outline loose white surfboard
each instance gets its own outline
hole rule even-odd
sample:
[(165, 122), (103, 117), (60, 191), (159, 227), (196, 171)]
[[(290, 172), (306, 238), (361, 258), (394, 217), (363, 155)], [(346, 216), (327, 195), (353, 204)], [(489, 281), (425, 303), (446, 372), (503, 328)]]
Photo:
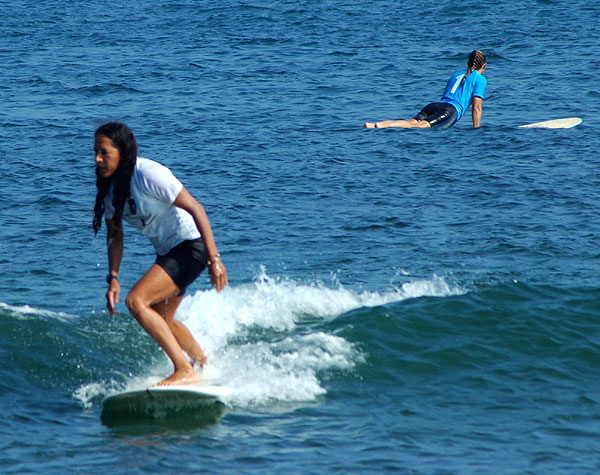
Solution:
[(521, 128), (537, 128), (560, 129), (571, 128), (579, 125), (582, 121), (582, 119), (577, 117), (570, 118), (564, 118), (545, 121), (518, 126)]
[(120, 392), (104, 398), (101, 419), (105, 425), (114, 426), (143, 421), (176, 418), (183, 418), (187, 421), (197, 420), (202, 423), (214, 423), (223, 412), (226, 407), (222, 400), (231, 392), (226, 386), (202, 384), (198, 385), (154, 386), (146, 388)]

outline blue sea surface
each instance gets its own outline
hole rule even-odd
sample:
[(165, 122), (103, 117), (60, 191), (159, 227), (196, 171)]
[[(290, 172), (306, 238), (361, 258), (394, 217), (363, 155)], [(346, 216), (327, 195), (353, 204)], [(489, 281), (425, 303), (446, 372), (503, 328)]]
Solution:
[[(0, 473), (379, 473), (597, 473), (600, 469), (600, 212), (600, 120), (600, 11), (596, 0), (471, 1), (256, 1), (72, 2), (15, 0), (1, 3), (0, 210), (0, 400), (4, 423), (0, 429)], [(215, 423), (176, 422), (165, 418), (113, 427), (101, 423), (102, 399), (121, 390), (148, 386), (170, 374), (170, 361), (120, 304), (114, 319), (105, 310), (107, 264), (104, 229), (94, 237), (91, 226), (95, 189), (93, 133), (109, 119), (126, 122), (136, 134), (141, 155), (167, 165), (207, 210), (231, 283), (221, 294), (212, 289), (205, 274), (192, 285), (176, 316), (194, 333), (210, 358), (202, 376), (230, 387), (224, 414)], [(465, 67), (468, 53), (478, 47), (489, 56), (482, 128), (472, 129), (469, 113), (450, 130), (363, 130), (364, 121), (409, 118), (427, 103), (438, 100), (450, 73)], [(127, 226), (121, 271), (122, 298), (155, 259), (150, 243)], [(582, 125), (565, 130), (519, 129), (520, 124), (571, 116), (582, 117)]]

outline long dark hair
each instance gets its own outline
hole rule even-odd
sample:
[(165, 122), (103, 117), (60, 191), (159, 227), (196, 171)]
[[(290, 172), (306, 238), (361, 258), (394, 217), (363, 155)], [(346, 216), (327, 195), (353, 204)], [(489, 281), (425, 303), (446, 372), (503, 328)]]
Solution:
[(484, 53), (480, 50), (473, 50), (470, 54), (468, 60), (468, 69), (466, 73), (461, 82), (461, 86), (465, 82), (466, 78), (474, 71), (480, 69), (483, 65), (487, 63), (487, 59)]
[(120, 160), (118, 168), (112, 176), (107, 178), (102, 178), (96, 169), (96, 181), (97, 193), (94, 208), (94, 216), (92, 225), (95, 235), (100, 230), (105, 208), (104, 204), (105, 198), (109, 191), (111, 183), (113, 184), (113, 202), (114, 212), (113, 219), (118, 228), (121, 226), (122, 215), (124, 206), (130, 194), (130, 183), (136, 164), (138, 151), (136, 140), (133, 133), (124, 123), (112, 122), (101, 126), (95, 131), (95, 138), (99, 136), (104, 136), (110, 139), (114, 147), (118, 149), (120, 153)]

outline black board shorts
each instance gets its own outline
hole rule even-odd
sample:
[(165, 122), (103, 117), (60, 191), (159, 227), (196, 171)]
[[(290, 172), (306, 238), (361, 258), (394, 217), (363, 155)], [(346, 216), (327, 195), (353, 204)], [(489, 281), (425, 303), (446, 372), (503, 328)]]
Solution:
[(188, 240), (181, 243), (173, 248), (165, 255), (161, 256), (157, 256), (155, 263), (161, 266), (173, 280), (180, 290), (179, 295), (183, 295), (186, 289), (202, 272), (207, 266), (207, 252), (201, 238), (193, 240)]
[(419, 121), (423, 120), (428, 121), (431, 127), (440, 126), (444, 128), (452, 126), (457, 120), (457, 111), (455, 107), (449, 103), (435, 102), (425, 106), (414, 118)]

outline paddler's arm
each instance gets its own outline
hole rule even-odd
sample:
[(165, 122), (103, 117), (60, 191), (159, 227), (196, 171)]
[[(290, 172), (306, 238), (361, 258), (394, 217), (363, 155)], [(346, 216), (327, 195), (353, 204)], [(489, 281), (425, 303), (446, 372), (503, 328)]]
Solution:
[(474, 128), (479, 128), (481, 124), (482, 110), (482, 98), (475, 96), (477, 97), (473, 97), (472, 106), (472, 122)]
[(211, 282), (216, 287), (217, 291), (221, 291), (228, 283), (227, 272), (225, 267), (221, 261), (216, 245), (212, 229), (208, 218), (204, 208), (184, 187), (172, 204), (186, 211), (192, 216), (197, 227), (202, 237), (208, 256), (209, 265), (208, 265)]
[[(107, 308), (110, 314), (114, 316), (116, 312), (115, 307), (119, 300), (120, 292), (120, 286), (118, 278), (118, 274), (123, 254), (123, 227), (115, 225), (114, 220), (110, 219), (106, 220), (107, 230), (107, 248), (109, 271), (107, 278), (108, 282), (108, 289), (106, 294)], [(108, 276), (115, 276), (113, 279)]]

